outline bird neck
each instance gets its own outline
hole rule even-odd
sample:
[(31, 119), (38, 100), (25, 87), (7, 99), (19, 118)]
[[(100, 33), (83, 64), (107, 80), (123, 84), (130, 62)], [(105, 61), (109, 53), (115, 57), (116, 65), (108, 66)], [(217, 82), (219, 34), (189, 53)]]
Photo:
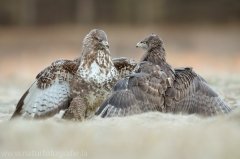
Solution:
[(158, 47), (154, 48), (150, 50), (144, 52), (144, 54), (141, 59), (140, 62), (145, 61), (149, 61), (153, 63), (154, 64), (161, 66), (166, 64), (166, 58), (165, 49), (162, 47)]
[(175, 73), (173, 67), (166, 62), (166, 58), (165, 49), (162, 47), (156, 47), (156, 48), (146, 51), (142, 57), (140, 62), (144, 61), (148, 61), (154, 64), (155, 65), (159, 65), (162, 70), (167, 74), (167, 76), (173, 79), (174, 79), (174, 75)]
[(86, 52), (82, 54), (81, 62), (79, 67), (82, 67), (88, 69), (88, 67), (90, 67), (94, 62), (99, 68), (110, 69), (114, 66), (112, 59), (111, 61), (110, 53), (108, 49), (102, 50), (101, 48), (100, 50), (96, 49), (93, 49), (89, 50), (89, 52)]

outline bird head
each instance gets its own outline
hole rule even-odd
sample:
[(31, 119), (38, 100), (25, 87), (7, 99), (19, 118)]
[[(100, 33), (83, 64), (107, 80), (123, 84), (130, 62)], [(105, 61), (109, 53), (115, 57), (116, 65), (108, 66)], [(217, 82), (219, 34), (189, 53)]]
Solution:
[(106, 33), (102, 30), (96, 29), (94, 29), (90, 31), (85, 37), (83, 41), (83, 46), (82, 50), (83, 54), (91, 52), (91, 50), (108, 50), (109, 53), (108, 47), (109, 49), (109, 45)]
[(151, 34), (136, 44), (136, 47), (139, 48), (143, 48), (144, 51), (148, 51), (157, 47), (163, 47), (164, 49), (164, 46), (163, 42), (161, 38), (159, 38), (159, 36), (153, 33)]
[(107, 48), (108, 50), (109, 46), (109, 45), (106, 33), (102, 30), (96, 29), (94, 29), (92, 35), (92, 43), (99, 49), (105, 49)]

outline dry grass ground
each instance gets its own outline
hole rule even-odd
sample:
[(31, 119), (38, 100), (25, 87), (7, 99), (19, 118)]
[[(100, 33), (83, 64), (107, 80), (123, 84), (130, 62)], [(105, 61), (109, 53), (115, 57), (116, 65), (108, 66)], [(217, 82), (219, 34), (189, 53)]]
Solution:
[(61, 120), (59, 115), (45, 121), (18, 121), (8, 122), (17, 102), (33, 81), (38, 72), (47, 66), (53, 61), (59, 58), (73, 59), (80, 54), (82, 38), (94, 27), (90, 26), (56, 26), (54, 27), (22, 28), (0, 28), (0, 70), (1, 74), (0, 83), (0, 158), (25, 158), (29, 156), (41, 158), (45, 157), (52, 158), (101, 158), (105, 159), (112, 158), (160, 158), (164, 159), (181, 158), (211, 159), (240, 158), (240, 134), (240, 79), (240, 26), (234, 26), (211, 27), (201, 26), (196, 27), (180, 26), (171, 27), (167, 26), (96, 26), (106, 31), (109, 39), (111, 52), (113, 57), (126, 56), (139, 60), (142, 51), (135, 48), (135, 44), (153, 31), (161, 36), (165, 42), (168, 60), (174, 67), (183, 66), (193, 66), (195, 71), (201, 74), (229, 105), (233, 110), (232, 114), (210, 118), (202, 118), (195, 115), (178, 115), (155, 113), (148, 113), (124, 118), (96, 119), (82, 123), (72, 123)]

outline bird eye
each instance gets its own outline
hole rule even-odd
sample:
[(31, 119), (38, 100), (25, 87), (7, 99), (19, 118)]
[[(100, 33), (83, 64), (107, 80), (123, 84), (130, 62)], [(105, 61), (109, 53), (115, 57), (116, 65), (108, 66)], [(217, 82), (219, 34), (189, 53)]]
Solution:
[(98, 39), (99, 42), (102, 42), (102, 39)]

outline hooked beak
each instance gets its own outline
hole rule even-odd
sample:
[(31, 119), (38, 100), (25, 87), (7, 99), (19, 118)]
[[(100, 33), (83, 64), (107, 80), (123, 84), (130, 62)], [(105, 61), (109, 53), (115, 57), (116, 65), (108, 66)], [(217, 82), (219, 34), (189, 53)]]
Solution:
[(102, 44), (106, 46), (108, 48), (109, 48), (109, 44), (108, 41), (102, 41)]
[(136, 48), (140, 47), (141, 49), (142, 45), (142, 42), (139, 42), (136, 44)]

